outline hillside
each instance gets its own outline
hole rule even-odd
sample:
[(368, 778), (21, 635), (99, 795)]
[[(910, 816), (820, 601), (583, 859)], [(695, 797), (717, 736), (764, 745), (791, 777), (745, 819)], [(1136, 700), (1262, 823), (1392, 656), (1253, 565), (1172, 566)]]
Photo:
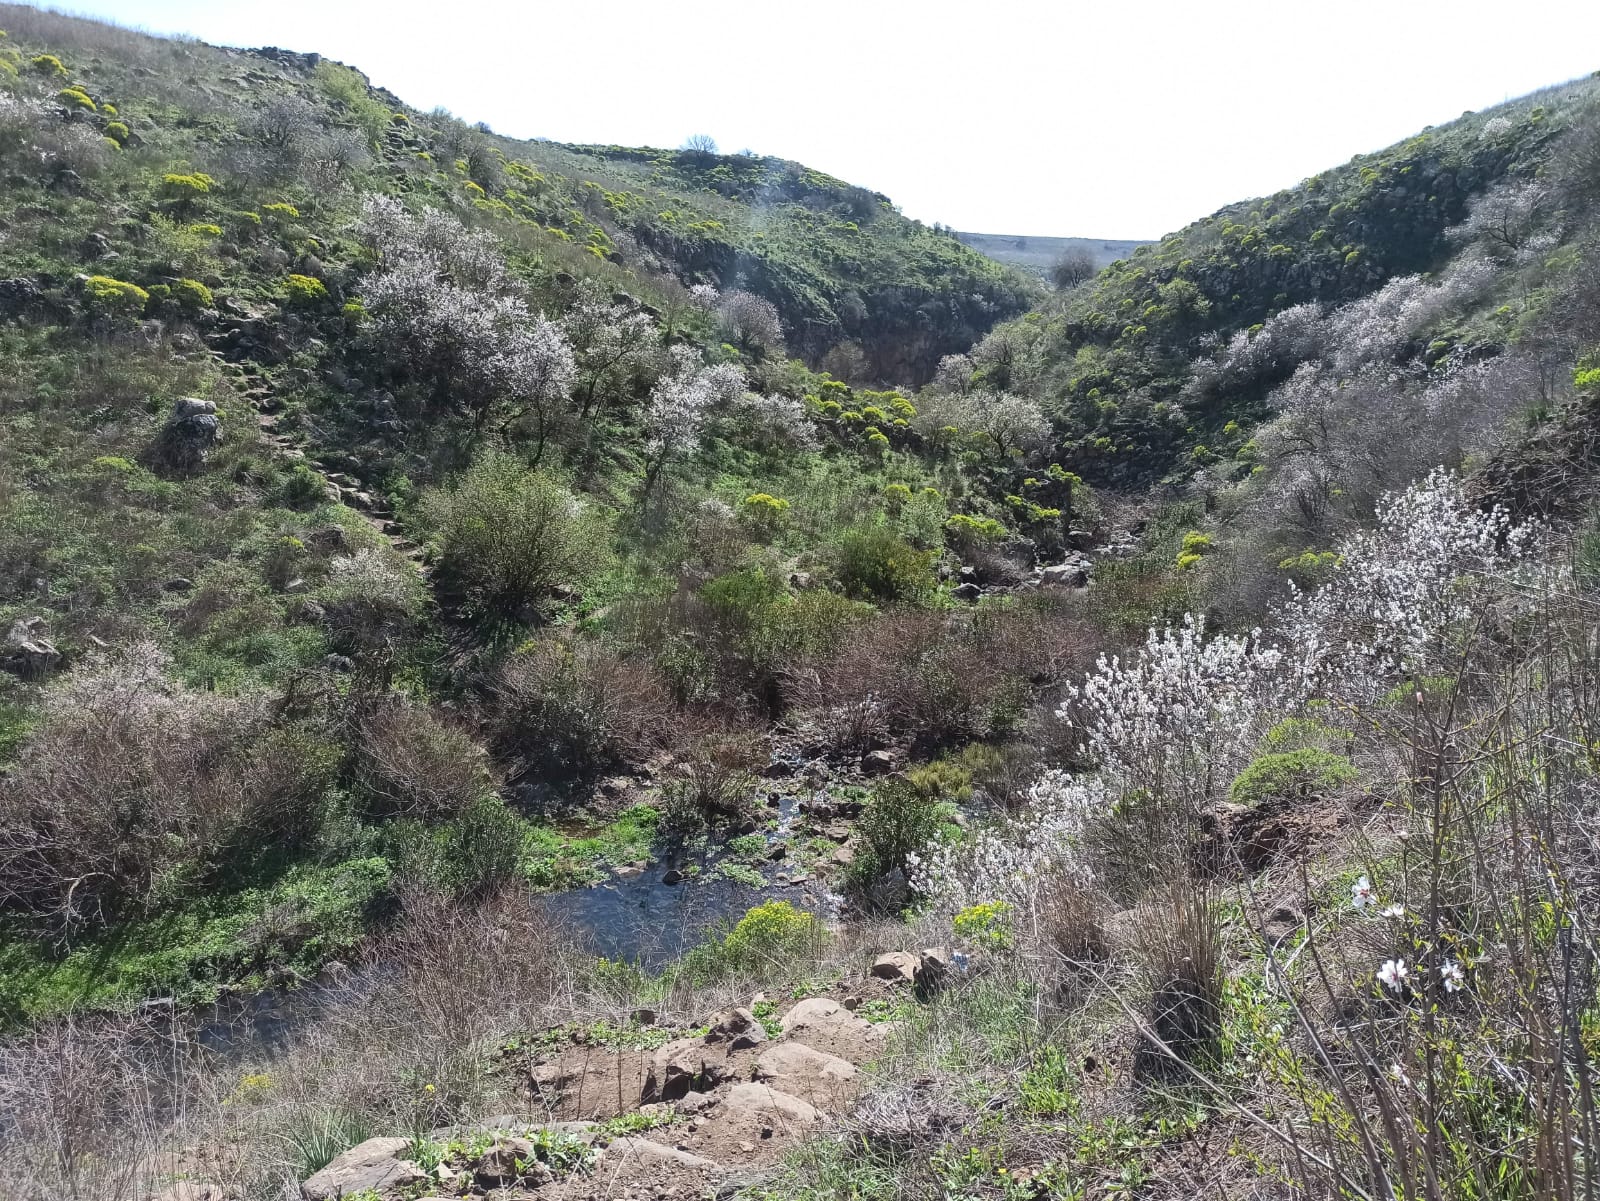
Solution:
[(885, 198), (779, 159), (508, 140), (372, 88), (356, 68), (284, 50), (226, 50), (3, 4), (0, 79), (0, 1196), (39, 1201), (603, 1201), (714, 1196), (745, 1201), (1182, 1201), (1199, 1196), (1564, 1201), (1592, 1195), (1600, 970), (1596, 615), (1600, 605), (1600, 80), (1579, 80), (1452, 123), (1203, 220), (1053, 291), (896, 212)]
[(1116, 261), (1127, 257), (1146, 242), (1108, 239), (990, 234), (957, 231), (954, 236), (964, 244), (994, 260), (1020, 268), (1048, 280), (1053, 267), (1069, 252), (1081, 252), (1096, 271), (1102, 269)]

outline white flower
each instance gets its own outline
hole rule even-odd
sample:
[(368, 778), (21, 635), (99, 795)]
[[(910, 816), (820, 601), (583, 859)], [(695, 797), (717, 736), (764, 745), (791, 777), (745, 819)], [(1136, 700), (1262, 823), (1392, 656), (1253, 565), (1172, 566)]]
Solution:
[(1397, 1062), (1390, 1064), (1388, 1073), (1391, 1079), (1402, 1086), (1410, 1084), (1410, 1078), (1401, 1064)]
[(1352, 903), (1357, 910), (1361, 910), (1375, 903), (1377, 899), (1372, 885), (1368, 877), (1362, 874), (1352, 887)]
[(1377, 979), (1386, 987), (1392, 991), (1399, 992), (1403, 990), (1408, 975), (1408, 971), (1404, 960), (1387, 960), (1377, 972)]
[(1379, 915), (1385, 918), (1396, 919), (1404, 917), (1406, 912), (1404, 905), (1399, 903), (1394, 903), (1383, 909)]
[(1440, 965), (1439, 970), (1446, 992), (1456, 992), (1465, 986), (1464, 970), (1461, 964), (1453, 959), (1446, 959)]

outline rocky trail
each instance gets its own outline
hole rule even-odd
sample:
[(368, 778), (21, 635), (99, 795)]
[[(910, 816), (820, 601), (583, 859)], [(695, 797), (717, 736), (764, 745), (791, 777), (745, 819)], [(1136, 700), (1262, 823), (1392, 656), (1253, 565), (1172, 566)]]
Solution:
[(932, 948), (921, 953), (893, 952), (880, 956), (866, 978), (780, 1007), (758, 993), (748, 1004), (711, 1015), (703, 1029), (674, 1038), (654, 1028), (648, 1011), (634, 1015), (650, 1046), (598, 1044), (583, 1030), (564, 1032), (561, 1041), (506, 1067), (515, 1074), (528, 1113), (494, 1116), (473, 1124), (436, 1130), (423, 1139), (375, 1137), (343, 1153), (302, 1184), (304, 1201), (395, 1201), (480, 1197), (506, 1201), (646, 1201), (728, 1195), (759, 1180), (801, 1141), (845, 1117), (900, 1024), (890, 1016), (939, 987), (951, 969), (949, 952)]

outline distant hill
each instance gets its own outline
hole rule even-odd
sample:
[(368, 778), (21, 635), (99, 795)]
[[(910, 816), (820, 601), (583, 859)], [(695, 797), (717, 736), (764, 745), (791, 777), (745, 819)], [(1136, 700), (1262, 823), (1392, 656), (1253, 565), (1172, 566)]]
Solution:
[(964, 244), (996, 261), (1022, 269), (1047, 278), (1051, 268), (1067, 250), (1085, 249), (1093, 258), (1095, 267), (1100, 270), (1113, 262), (1128, 257), (1139, 247), (1148, 243), (1142, 241), (1072, 237), (1053, 237), (974, 233), (957, 231), (954, 236)]

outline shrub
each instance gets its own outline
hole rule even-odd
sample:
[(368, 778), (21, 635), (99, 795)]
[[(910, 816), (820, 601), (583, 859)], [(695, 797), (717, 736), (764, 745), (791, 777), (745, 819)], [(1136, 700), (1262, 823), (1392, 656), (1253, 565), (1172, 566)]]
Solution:
[(284, 281), (283, 290), (291, 306), (307, 308), (319, 305), (327, 300), (329, 295), (326, 286), (317, 278), (292, 272)]
[(168, 674), (169, 659), (151, 643), (92, 657), (48, 691), (41, 721), (25, 736), (15, 768), (0, 785), (0, 893), (10, 908), (59, 937), (137, 910), (166, 890), (190, 886), (221, 866), (228, 856), (270, 840), (300, 836), (315, 823), (330, 762), (315, 742), (275, 736), (267, 697), (193, 692), (176, 684)]
[(757, 772), (768, 759), (757, 736), (740, 731), (713, 729), (691, 732), (677, 759), (676, 777), (663, 787), (663, 814), (666, 824), (686, 831), (704, 824), (738, 824), (748, 819), (754, 810)]
[(1014, 939), (1012, 927), (1012, 907), (1004, 901), (988, 901), (975, 904), (959, 911), (952, 917), (952, 928), (956, 937), (967, 944), (994, 951), (1004, 950), (1012, 946)]
[(1223, 982), (1220, 915), (1216, 902), (1207, 894), (1184, 883), (1174, 884), (1169, 898), (1140, 912), (1139, 946), (1152, 991), (1148, 1021), (1150, 1033), (1136, 1051), (1134, 1069), (1138, 1079), (1185, 1080), (1188, 1076), (1179, 1063), (1210, 1068), (1220, 1059)]
[(214, 304), (213, 294), (207, 286), (199, 281), (185, 278), (179, 280), (171, 286), (172, 295), (182, 307), (191, 312), (212, 308)]
[(782, 524), (791, 506), (787, 500), (764, 493), (755, 493), (745, 497), (740, 506), (740, 516), (763, 537), (771, 537)]
[(105, 276), (97, 275), (88, 277), (84, 284), (85, 297), (90, 309), (102, 315), (121, 317), (133, 316), (142, 313), (149, 299), (149, 293), (137, 285)]
[(1006, 537), (1006, 529), (998, 520), (969, 514), (955, 514), (948, 518), (944, 525), (946, 536), (952, 547), (962, 554), (972, 553), (984, 549)]
[(1300, 797), (1335, 789), (1356, 779), (1358, 773), (1348, 759), (1315, 747), (1303, 747), (1292, 751), (1267, 753), (1256, 758), (1233, 780), (1229, 790), (1230, 799), (1237, 804), (1253, 806), (1270, 799)]
[(29, 60), (31, 68), (38, 74), (53, 77), (65, 77), (68, 72), (61, 60), (57, 56), (45, 53), (37, 55)]
[(395, 697), (380, 700), (359, 720), (355, 759), (355, 779), (369, 813), (383, 817), (409, 817), (431, 822), (458, 815), (495, 789), (486, 754), (463, 729), (440, 719), (430, 708)]
[(125, 146), (131, 137), (131, 132), (128, 126), (120, 121), (112, 121), (105, 126), (104, 131), (105, 136), (116, 142), (120, 146)]
[(97, 112), (98, 107), (92, 98), (79, 86), (73, 86), (61, 90), (57, 93), (57, 97), (68, 109), (80, 111)]
[(206, 173), (194, 172), (192, 173), (169, 173), (162, 177), (162, 192), (167, 198), (181, 202), (189, 202), (208, 195), (216, 181)]
[(847, 594), (884, 603), (921, 603), (930, 598), (938, 587), (933, 568), (935, 554), (931, 551), (918, 551), (885, 526), (870, 525), (853, 527), (844, 533), (836, 547), (836, 576)]
[(272, 202), (261, 206), (261, 213), (267, 217), (280, 221), (297, 219), (301, 216), (298, 208), (293, 204), (286, 202)]
[(864, 852), (856, 861), (854, 874), (863, 882), (894, 873), (906, 874), (910, 855), (920, 851), (937, 838), (950, 813), (948, 804), (922, 791), (908, 780), (891, 778), (874, 789), (857, 822), (857, 831), (864, 843)]
[(821, 935), (821, 927), (814, 916), (796, 908), (788, 901), (770, 901), (749, 909), (721, 943), (722, 960), (730, 969), (755, 970), (787, 967), (814, 948)]
[(1180, 570), (1190, 570), (1212, 549), (1213, 543), (1211, 536), (1205, 533), (1191, 530), (1184, 534), (1180, 550), (1174, 565)]
[(527, 469), (508, 454), (487, 453), (455, 485), (426, 494), (423, 504), (426, 519), (442, 540), (441, 572), (465, 609), (483, 618), (505, 618), (538, 613), (558, 584), (581, 589), (606, 559), (607, 526), (592, 508), (543, 473)]
[(594, 643), (549, 639), (521, 648), (504, 663), (495, 687), (494, 735), (497, 748), (512, 761), (519, 776), (590, 775), (616, 764), (638, 762), (672, 743), (677, 717), (672, 692), (658, 671), (646, 664), (631, 662)]

